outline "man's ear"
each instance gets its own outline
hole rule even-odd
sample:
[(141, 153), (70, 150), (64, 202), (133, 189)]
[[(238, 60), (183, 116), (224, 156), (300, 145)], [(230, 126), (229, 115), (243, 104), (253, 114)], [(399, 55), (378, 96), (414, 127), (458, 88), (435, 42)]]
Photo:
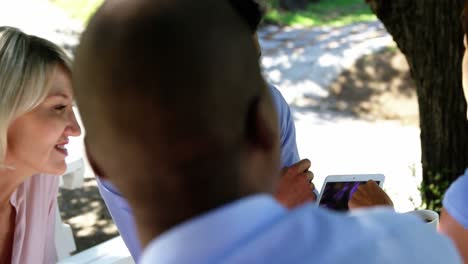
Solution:
[(89, 148), (86, 137), (85, 137), (84, 141), (85, 151), (89, 163), (91, 168), (94, 172), (96, 177), (101, 177), (99, 178), (107, 179), (107, 177), (97, 163), (89, 150)]
[(265, 151), (269, 151), (274, 148), (277, 140), (277, 129), (275, 120), (276, 116), (271, 111), (265, 98), (260, 97), (256, 97), (250, 105), (248, 113), (246, 131), (247, 129), (247, 139), (250, 146), (254, 147), (259, 148)]

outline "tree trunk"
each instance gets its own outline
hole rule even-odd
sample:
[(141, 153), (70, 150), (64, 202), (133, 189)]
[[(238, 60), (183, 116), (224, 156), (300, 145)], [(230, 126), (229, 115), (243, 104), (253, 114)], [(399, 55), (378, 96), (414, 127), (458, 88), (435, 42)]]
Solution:
[(427, 208), (438, 210), (441, 205), (441, 200), (447, 188), (468, 166), (468, 122), (466, 118), (466, 104), (463, 97), (461, 73), (461, 62), (464, 49), (463, 44), (463, 32), (460, 18), (464, 0), (366, 0), (373, 11), (382, 22), (408, 60), (412, 76), (416, 83), (418, 96), (420, 120), (422, 152), (423, 182), (421, 188), (423, 201)]

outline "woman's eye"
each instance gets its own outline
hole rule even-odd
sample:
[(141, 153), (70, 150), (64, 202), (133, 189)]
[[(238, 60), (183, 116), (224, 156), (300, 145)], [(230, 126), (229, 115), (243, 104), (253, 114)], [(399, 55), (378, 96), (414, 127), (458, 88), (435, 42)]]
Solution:
[(63, 111), (66, 107), (66, 105), (58, 105), (54, 107), (54, 110), (59, 111)]

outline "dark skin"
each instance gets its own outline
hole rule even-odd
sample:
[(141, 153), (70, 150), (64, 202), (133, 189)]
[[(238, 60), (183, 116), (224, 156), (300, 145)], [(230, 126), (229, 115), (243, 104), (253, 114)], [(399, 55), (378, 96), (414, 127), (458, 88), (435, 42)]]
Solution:
[[(129, 201), (134, 213), (141, 242), (145, 245), (156, 236), (182, 222), (243, 197), (259, 193), (273, 193), (279, 176), (279, 132), (273, 102), (261, 74), (249, 30), (224, 1), (209, 0), (195, 3), (189, 0), (159, 1), (108, 1), (95, 15), (84, 34), (77, 53), (74, 71), (74, 84), (77, 100), (87, 132), (87, 149), (95, 167), (113, 183)], [(204, 12), (192, 12), (197, 8)]]
[[(312, 181), (315, 175), (310, 171), (309, 171), (311, 164), (310, 160), (304, 159), (288, 167), (281, 168), (280, 178), (278, 186), (274, 192), (275, 198), (284, 206), (291, 209), (308, 202), (315, 201), (316, 197), (312, 190), (316, 189)], [(260, 57), (260, 48), (257, 35), (253, 34), (253, 41), (259, 55)], [(100, 177), (104, 177), (102, 173), (97, 173)]]
[(359, 186), (357, 190), (349, 201), (347, 206), (351, 209), (370, 207), (379, 206), (388, 206), (393, 207), (393, 203), (389, 196), (380, 188), (376, 182), (372, 181), (368, 181), (367, 183)]
[[(313, 177), (313, 173), (309, 171), (310, 167), (310, 161), (306, 160), (303, 160), (291, 166), (281, 170), (281, 174), (280, 181), (274, 192), (275, 196), (282, 204), (288, 208), (293, 208), (309, 201), (314, 201), (316, 198), (313, 192), (314, 186), (312, 182)], [(258, 39), (255, 33), (253, 36), (254, 44), (256, 48), (256, 52), (259, 53)], [(93, 61), (90, 67), (92, 67), (95, 62)], [(118, 97), (116, 100), (120, 100)], [(162, 199), (166, 199), (164, 196)], [(141, 106), (139, 105), (134, 107)]]
[(312, 180), (314, 176), (312, 172), (308, 170), (310, 168), (311, 164), (308, 159), (304, 159), (293, 165), (282, 169), (278, 187), (274, 194), (276, 199), (287, 208), (293, 208), (298, 206), (307, 202), (314, 201), (316, 198), (312, 191), (314, 187)]

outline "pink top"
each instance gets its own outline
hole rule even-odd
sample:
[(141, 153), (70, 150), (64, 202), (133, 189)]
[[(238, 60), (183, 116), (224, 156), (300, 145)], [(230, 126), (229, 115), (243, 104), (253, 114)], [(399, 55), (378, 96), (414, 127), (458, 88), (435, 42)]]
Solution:
[(57, 198), (59, 179), (57, 176), (39, 174), (31, 177), (19, 186), (10, 199), (11, 204), (16, 208), (16, 221), (13, 245), (12, 264), (47, 264), (56, 263), (56, 256), (54, 235)]

